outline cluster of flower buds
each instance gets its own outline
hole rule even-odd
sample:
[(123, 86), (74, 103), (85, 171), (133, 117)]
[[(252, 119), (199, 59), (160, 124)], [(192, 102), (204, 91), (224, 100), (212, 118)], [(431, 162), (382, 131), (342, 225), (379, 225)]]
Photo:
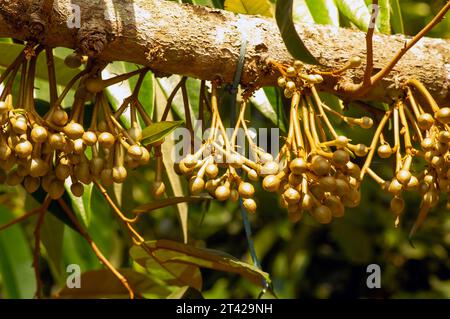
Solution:
[[(246, 102), (242, 103), (238, 120), (231, 138), (227, 137), (218, 112), (214, 86), (211, 104), (213, 114), (212, 118), (211, 135), (197, 152), (185, 156), (176, 167), (176, 171), (188, 177), (191, 193), (196, 195), (206, 191), (219, 200), (243, 198), (243, 205), (248, 212), (255, 212), (256, 204), (253, 199), (254, 187), (248, 181), (256, 182), (262, 176), (262, 187), (267, 191), (280, 193), (281, 205), (287, 209), (290, 219), (294, 221), (300, 220), (304, 211), (308, 211), (320, 223), (330, 223), (333, 217), (340, 217), (344, 215), (344, 207), (356, 207), (360, 201), (360, 168), (350, 160), (352, 156), (367, 156), (368, 148), (362, 144), (352, 144), (347, 137), (337, 134), (327, 116), (327, 112), (339, 117), (347, 123), (365, 128), (372, 128), (373, 122), (370, 117), (354, 118), (346, 117), (324, 105), (313, 85), (320, 82), (322, 77), (317, 74), (301, 74), (301, 62), (296, 61), (293, 66), (281, 67), (280, 72), (284, 75), (277, 81), (285, 90), (285, 96), (291, 100), (289, 132), (285, 143), (276, 157), (255, 145), (248, 131), (244, 117)], [(248, 158), (238, 152), (235, 143), (237, 131), (242, 128), (245, 133), (250, 149)]]
[[(23, 73), (21, 82), (30, 84), (20, 93), (26, 98), (19, 98), (19, 105), (14, 105), (8, 84), (1, 95), (5, 97), (0, 103), (0, 181), (12, 186), (22, 184), (29, 193), (33, 193), (41, 186), (53, 200), (59, 198), (64, 194), (66, 180), (74, 196), (82, 196), (85, 186), (96, 180), (106, 186), (116, 183), (123, 183), (127, 176), (127, 170), (149, 163), (150, 151), (141, 144), (142, 132), (135, 117), (130, 129), (126, 129), (120, 124), (119, 117), (123, 109), (119, 112), (113, 113), (103, 91), (93, 92), (88, 86), (92, 86), (92, 77), (83, 77), (84, 71), (76, 77), (60, 96), (56, 98), (45, 115), (40, 115), (35, 109), (33, 95), (34, 71), (38, 52), (29, 60), (22, 54), (17, 60), (25, 65), (29, 64), (28, 73)], [(79, 78), (80, 83), (76, 91), (72, 108), (69, 113), (60, 106), (62, 100), (71, 87)], [(89, 128), (84, 123), (84, 114), (87, 107), (93, 108)], [(8, 83), (12, 83), (17, 73), (13, 72)], [(87, 105), (90, 100), (94, 100), (94, 106)], [(11, 70), (13, 71), (22, 64), (18, 63)]]
[[(377, 150), (377, 154), (382, 160), (395, 155), (395, 170), (391, 180), (385, 181), (369, 168), (372, 157), (370, 153), (363, 169), (379, 183), (385, 191), (393, 195), (390, 205), (390, 208), (396, 219), (396, 226), (404, 211), (405, 205), (402, 195), (404, 191), (418, 191), (422, 198), (419, 215), (412, 229), (412, 235), (421, 224), (431, 208), (435, 207), (439, 201), (439, 193), (447, 195), (447, 207), (449, 207), (450, 181), (450, 155), (449, 151), (450, 141), (450, 108), (446, 107), (439, 108), (435, 101), (421, 83), (415, 80), (408, 80), (405, 87), (406, 93), (406, 99), (399, 99), (385, 115), (379, 126), (372, 143), (373, 148)], [(387, 120), (392, 118), (393, 124), (394, 143), (393, 147), (384, 139), (383, 130)]]
[(12, 105), (12, 99), (10, 95), (5, 101), (0, 101), (0, 112), (2, 129), (0, 133), (0, 165), (7, 184), (13, 186), (22, 183), (26, 190), (31, 193), (35, 191), (42, 185), (43, 189), (54, 199), (61, 197), (64, 192), (64, 182), (70, 178), (71, 192), (76, 196), (82, 196), (84, 189), (83, 184), (86, 185), (95, 180), (101, 181), (106, 187), (114, 183), (123, 183), (127, 175), (127, 169), (133, 169), (140, 165), (146, 164), (150, 159), (150, 154), (148, 150), (139, 144), (141, 131), (137, 126), (127, 130), (123, 129), (114, 117), (107, 118), (85, 130), (80, 118), (70, 117), (66, 111), (59, 107), (55, 107), (49, 114), (48, 120), (40, 119), (31, 112), (25, 112), (21, 109), (15, 109)]
[[(271, 154), (255, 148), (255, 152), (259, 153), (257, 162), (249, 159), (237, 152), (235, 143), (236, 139), (236, 135), (228, 136), (221, 120), (217, 105), (216, 86), (213, 85), (212, 92), (211, 106), (213, 114), (213, 121), (209, 136), (198, 150), (193, 154), (189, 154), (178, 163), (175, 164), (175, 170), (178, 174), (186, 176), (189, 181), (189, 187), (191, 194), (197, 195), (203, 192), (207, 192), (213, 197), (220, 201), (225, 201), (229, 199), (235, 201), (242, 199), (242, 204), (246, 211), (250, 213), (254, 213), (258, 206), (253, 198), (255, 191), (254, 186), (248, 181), (258, 181), (260, 175), (265, 169), (278, 170), (278, 165), (273, 160)], [(234, 131), (236, 132), (241, 123), (240, 119)], [(245, 109), (245, 102), (241, 110), (241, 117)], [(245, 121), (244, 124), (244, 130), (248, 133)]]

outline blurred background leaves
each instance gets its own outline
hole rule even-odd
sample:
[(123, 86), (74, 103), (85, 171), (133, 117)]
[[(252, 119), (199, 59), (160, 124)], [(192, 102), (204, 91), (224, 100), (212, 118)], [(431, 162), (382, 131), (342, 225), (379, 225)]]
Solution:
[[(270, 275), (277, 296), (283, 298), (450, 298), (450, 216), (443, 206), (431, 213), (414, 239), (414, 248), (408, 241), (407, 235), (418, 212), (419, 199), (412, 196), (407, 197), (406, 210), (399, 228), (394, 228), (394, 219), (388, 209), (390, 198), (379, 191), (378, 185), (368, 180), (363, 184), (363, 197), (358, 208), (348, 209), (344, 218), (325, 226), (319, 225), (306, 215), (299, 224), (288, 222), (286, 211), (279, 206), (277, 196), (257, 189), (258, 212), (250, 217), (256, 250), (264, 271)], [(67, 264), (79, 264), (89, 285), (79, 295), (63, 290), (62, 297), (126, 297), (125, 293), (102, 267), (88, 245), (80, 235), (53, 215), (47, 214), (43, 228), (41, 270), (47, 295), (54, 293), (64, 286)], [(97, 189), (93, 188), (89, 198), (79, 203), (85, 210), (78, 210), (78, 217), (86, 226), (93, 239), (112, 264), (123, 269), (126, 277), (140, 287), (139, 293), (147, 297), (186, 296), (186, 287), (168, 286), (165, 278), (155, 265), (153, 274), (132, 261), (129, 254), (132, 243), (122, 225), (117, 222), (106, 202)], [(238, 206), (230, 202), (204, 201), (189, 205), (189, 245), (223, 251), (251, 265), (251, 260)], [(37, 217), (32, 217), (28, 221), (0, 232), (0, 298), (33, 298), (35, 283), (32, 262), (33, 228)], [(295, 22), (328, 24), (365, 29), (370, 1), (310, 0), (295, 0), (293, 12)], [(392, 0), (380, 1), (380, 5), (390, 4), (391, 10), (385, 11), (377, 26), (380, 32), (413, 35), (429, 22), (446, 1)], [(233, 298), (256, 297), (262, 288), (239, 275), (194, 267), (201, 275), (201, 281), (196, 284), (205, 298)], [(252, 127), (276, 127), (285, 128), (284, 101), (276, 88), (265, 88), (258, 91), (252, 101), (253, 105), (248, 115)], [(137, 227), (146, 240), (164, 239), (182, 242), (183, 236), (175, 207), (165, 207), (142, 217)], [(126, 212), (151, 200), (150, 189), (154, 174), (153, 165), (130, 172), (130, 177), (121, 189), (112, 193)], [(36, 200), (19, 188), (11, 188), (0, 184), (0, 225), (38, 206)], [(150, 115), (154, 117), (155, 93), (158, 89), (166, 97), (179, 80), (179, 76), (157, 79), (150, 72), (146, 77), (139, 98)], [(244, 12), (246, 0), (188, 0), (183, 2), (220, 8), (235, 8), (229, 4), (235, 2), (236, 12), (268, 15), (268, 5), (273, 7), (275, 1), (259, 1), (265, 12)], [(380, 265), (382, 273), (381, 289), (368, 289), (366, 285), (366, 266), (373, 263)], [(115, 106), (132, 92), (137, 79), (133, 79), (116, 89), (110, 89), (108, 99)], [(198, 112), (199, 81), (188, 78), (187, 84), (191, 111), (196, 116)], [(107, 77), (135, 69), (134, 65), (115, 61), (105, 72)], [(450, 37), (450, 19), (446, 18), (428, 36), (446, 38)], [(180, 92), (173, 102), (173, 120), (185, 120)], [(68, 69), (56, 59), (60, 89), (71, 77)], [(49, 100), (45, 90), (46, 80), (44, 72), (38, 82), (36, 91), (40, 100)], [(12, 52), (16, 45), (9, 40), (1, 40), (0, 52)], [(171, 178), (172, 189), (186, 189), (186, 185), (178, 179)], [(357, 135), (361, 142), (368, 140), (370, 132), (354, 131), (350, 135)], [(15, 55), (9, 53), (0, 59), (0, 67), (4, 67)], [(70, 51), (56, 48), (56, 56), (61, 60)], [(327, 103), (340, 107), (336, 98), (323, 96)], [(388, 162), (374, 161), (380, 171), (390, 166)], [(221, 98), (223, 104), (230, 98), (225, 88)], [(69, 94), (63, 106), (69, 106), (73, 97)], [(225, 106), (221, 111), (223, 117), (227, 118), (229, 110)], [(98, 287), (104, 287), (110, 294), (102, 294)], [(339, 131), (339, 123), (334, 123)], [(122, 119), (126, 122), (126, 113)]]

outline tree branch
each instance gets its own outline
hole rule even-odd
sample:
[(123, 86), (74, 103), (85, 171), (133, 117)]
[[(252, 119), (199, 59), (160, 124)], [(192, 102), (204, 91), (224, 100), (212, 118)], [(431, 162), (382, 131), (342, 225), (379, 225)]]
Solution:
[[(278, 74), (270, 71), (265, 62), (269, 57), (283, 63), (288, 63), (292, 60), (283, 43), (275, 21), (259, 17), (239, 15), (220, 10), (160, 0), (101, 0), (94, 3), (89, 0), (55, 0), (51, 18), (43, 17), (45, 34), (40, 34), (38, 40), (50, 46), (59, 46), (79, 49), (83, 53), (109, 61), (121, 60), (148, 66), (158, 75), (179, 74), (206, 80), (220, 79), (228, 84), (232, 81), (239, 55), (241, 32), (247, 32), (249, 41), (242, 77), (242, 84), (260, 86), (275, 85)], [(366, 100), (390, 102), (403, 92), (400, 87), (404, 81), (414, 78), (422, 82), (441, 105), (450, 104), (449, 86), (450, 40), (423, 38), (399, 61), (392, 71), (364, 96)], [(317, 25), (297, 25), (298, 32), (313, 55), (327, 68), (337, 69), (343, 66), (351, 56), (360, 56), (363, 60), (366, 55), (365, 33), (348, 29)], [(20, 0), (14, 1), (0, 0), (0, 37), (12, 37), (23, 40), (37, 37), (30, 25), (36, 21), (36, 14), (27, 9), (36, 7), (43, 0)], [(373, 39), (374, 72), (382, 69), (405, 44), (409, 38), (398, 34), (393, 36), (374, 34)], [(364, 62), (361, 67), (347, 71), (341, 77), (324, 76), (325, 81), (317, 88), (323, 91), (332, 92), (348, 100), (350, 96), (338, 89), (351, 83), (360, 83), (364, 76)], [(79, 28), (70, 28), (70, 22), (75, 23), (71, 3), (80, 6), (81, 22)]]

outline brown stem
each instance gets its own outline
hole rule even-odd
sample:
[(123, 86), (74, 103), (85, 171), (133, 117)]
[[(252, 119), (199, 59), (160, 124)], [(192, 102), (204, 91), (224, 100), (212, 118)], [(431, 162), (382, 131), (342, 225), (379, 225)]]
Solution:
[(27, 74), (27, 67), (28, 63), (25, 59), (22, 64), (21, 75), (19, 92), (18, 101), (17, 105), (23, 108), (24, 104), (25, 97), (25, 93)]
[(148, 126), (152, 124), (152, 120), (151, 119), (145, 110), (143, 106), (140, 102), (140, 101), (136, 99), (137, 100), (133, 101), (134, 103), (136, 108), (141, 116), (143, 121), (144, 121), (145, 125)]
[(121, 220), (127, 223), (133, 223), (136, 221), (136, 217), (131, 219), (126, 217), (117, 206), (111, 198), (104, 187), (99, 183), (96, 181), (94, 181), (94, 183), (100, 191), (102, 195), (107, 201), (116, 214), (120, 217)]
[[(3, 101), (7, 98), (5, 97), (11, 93), (15, 78), (18, 72), (19, 67), (17, 66), (12, 72), (1, 94), (0, 95), (0, 101)], [(19, 106), (22, 107), (22, 106), (23, 105)]]
[(396, 104), (393, 109), (394, 135), (394, 149), (396, 153), (396, 168), (395, 172), (399, 171), (401, 167), (401, 151), (400, 138), (399, 117), (398, 105)]
[[(101, 51), (99, 58), (104, 61), (124, 61), (149, 66), (157, 75), (178, 74), (206, 80), (220, 79), (225, 83), (232, 83), (235, 71), (235, 63), (239, 56), (239, 45), (243, 28), (248, 32), (249, 46), (246, 54), (241, 83), (247, 86), (251, 85), (260, 86), (275, 85), (279, 73), (267, 72), (266, 57), (276, 57), (282, 64), (291, 64), (293, 59), (284, 45), (276, 21), (258, 16), (240, 15), (214, 8), (194, 6), (171, 1), (133, 0), (133, 5), (140, 9), (130, 14), (130, 0), (114, 0), (114, 6), (106, 6), (90, 0), (78, 0), (83, 26), (80, 30), (71, 29), (67, 24), (72, 15), (71, 1), (57, 1), (58, 14), (53, 14), (51, 24), (46, 28), (45, 42), (52, 47), (67, 47), (75, 49), (80, 47), (80, 38), (86, 37), (90, 43), (90, 31), (111, 35), (111, 40), (107, 45), (107, 50)], [(424, 38), (418, 51), (411, 50), (379, 84), (376, 90), (372, 90), (364, 97), (370, 100), (389, 103), (402, 92), (402, 88), (393, 84), (396, 78), (403, 79), (417, 77), (433, 95), (439, 104), (448, 100), (446, 58), (450, 43), (441, 39)], [(366, 48), (366, 33), (355, 30), (314, 24), (303, 24), (296, 27), (304, 43), (328, 70), (340, 69), (351, 57), (360, 55)], [(29, 17), (24, 14), (30, 6), (41, 4), (42, 0), (0, 0), (0, 37), (11, 37), (21, 40), (29, 38), (31, 31), (24, 27)], [(409, 40), (406, 36), (380, 34), (373, 38), (374, 68), (382, 68), (385, 57), (392, 56)], [(359, 83), (363, 81), (364, 68), (356, 68), (337, 77), (324, 75), (325, 81), (318, 86), (318, 90), (341, 94), (342, 98), (352, 98), (350, 94), (336, 90), (336, 83)], [(118, 23), (105, 20), (105, 13), (112, 17), (129, 17)], [(227, 30), (226, 35), (221, 41), (214, 30)], [(148, 16), (152, 16), (152, 23), (148, 23)], [(97, 43), (92, 40), (92, 47)]]
[(89, 72), (87, 70), (83, 70), (73, 77), (66, 86), (63, 91), (55, 102), (54, 105), (51, 105), (51, 110), (48, 114), (47, 112), (46, 118), (50, 118), (49, 117), (51, 114), (54, 107), (60, 107), (63, 100), (67, 94), (76, 82), (83, 76)]
[(372, 0), (372, 11), (368, 30), (366, 34), (366, 65), (363, 80), (363, 86), (369, 86), (371, 82), (371, 78), (373, 69), (373, 36), (375, 28), (377, 15), (378, 15), (378, 0)]
[[(53, 49), (48, 47), (44, 50), (46, 51), (46, 56), (48, 72), (48, 76), (50, 95), (50, 105), (54, 105), (57, 99), (57, 86), (55, 70), (53, 53)], [(53, 0), (51, 0), (52, 3)]]
[(363, 180), (363, 178), (367, 170), (370, 166), (371, 162), (377, 146), (379, 137), (385, 125), (391, 114), (391, 111), (387, 111), (378, 126), (375, 133), (370, 146), (370, 150), (367, 156), (364, 164), (361, 170), (360, 176), (360, 180)]
[(47, 14), (47, 17), (50, 21), (50, 19), (52, 12), (54, 0), (43, 0), (42, 11), (46, 16)]
[(433, 112), (435, 112), (439, 111), (439, 106), (429, 92), (424, 86), (421, 82), (415, 79), (409, 79), (406, 83), (407, 85), (411, 85), (415, 87), (426, 100), (430, 107)]
[(448, 1), (435, 17), (417, 34), (397, 52), (395, 56), (390, 60), (388, 64), (383, 67), (378, 73), (371, 77), (370, 81), (370, 85), (366, 86), (361, 84), (351, 89), (354, 91), (355, 96), (361, 96), (368, 92), (370, 88), (374, 87), (374, 86), (386, 76), (387, 76), (397, 63), (406, 53), (412, 47), (432, 29), (436, 25), (442, 20), (447, 12), (450, 8), (450, 1)]
[(170, 110), (172, 102), (175, 96), (179, 89), (183, 86), (187, 79), (187, 77), (182, 77), (181, 79), (175, 87), (167, 99), (166, 107), (165, 108), (163, 114), (161, 118), (161, 121), (165, 121), (166, 120)]
[(184, 84), (181, 86), (183, 101), (184, 110), (186, 122), (186, 126), (189, 131), (190, 135), (191, 143), (191, 153), (195, 152), (194, 151), (194, 133), (191, 116), (189, 101), (188, 92), (187, 93), (186, 83), (182, 83)]
[(11, 221), (5, 224), (0, 226), (0, 232), (14, 225), (22, 222), (26, 220), (30, 217), (35, 215), (39, 213), (41, 209), (41, 207), (38, 207)]
[(31, 58), (28, 67), (28, 71), (27, 73), (25, 93), (24, 108), (29, 111), (35, 110), (34, 109), (34, 85), (36, 68), (37, 60), (39, 54), (41, 50), (36, 49), (35, 55)]
[(205, 103), (204, 96), (206, 88), (205, 81), (203, 80), (202, 79), (200, 87), (199, 100), (199, 119), (201, 122), (201, 131), (203, 135), (203, 133), (205, 128), (205, 124), (204, 109)]

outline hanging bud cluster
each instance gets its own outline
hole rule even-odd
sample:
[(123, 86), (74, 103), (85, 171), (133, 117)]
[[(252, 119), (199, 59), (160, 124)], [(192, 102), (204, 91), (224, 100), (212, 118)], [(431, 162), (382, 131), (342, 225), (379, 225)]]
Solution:
[[(373, 149), (377, 151), (377, 155), (383, 159), (394, 157), (395, 167), (393, 177), (386, 181), (369, 168), (373, 153), (368, 155), (362, 176), (366, 172), (375, 179), (386, 192), (390, 193), (393, 197), (390, 203), (390, 208), (396, 219), (396, 226), (405, 208), (405, 203), (403, 197), (405, 191), (419, 192), (421, 199), (420, 212), (411, 232), (412, 235), (421, 224), (430, 210), (437, 205), (441, 194), (447, 197), (447, 208), (449, 208), (450, 180), (450, 155), (449, 151), (450, 141), (450, 108), (446, 107), (440, 108), (430, 94), (421, 83), (413, 79), (408, 81), (405, 86), (405, 98), (399, 99), (386, 114), (380, 123), (372, 144)], [(385, 138), (385, 125), (389, 119), (393, 123), (393, 146)]]
[[(343, 217), (345, 207), (356, 207), (360, 201), (360, 168), (350, 160), (352, 156), (366, 156), (369, 148), (362, 144), (352, 144), (349, 138), (337, 134), (328, 117), (327, 113), (337, 116), (349, 124), (369, 128), (373, 125), (372, 119), (366, 116), (359, 118), (348, 118), (330, 108), (321, 101), (314, 85), (323, 81), (320, 74), (302, 74), (302, 63), (296, 61), (293, 66), (285, 66), (276, 65), (283, 76), (278, 79), (278, 83), (284, 90), (285, 96), (291, 100), (289, 132), (285, 143), (276, 157), (264, 151), (256, 145), (250, 135), (244, 118), (246, 103), (242, 103), (237, 123), (231, 138), (227, 138), (217, 107), (216, 89), (213, 85), (211, 105), (213, 114), (209, 137), (198, 151), (185, 157), (176, 167), (176, 171), (189, 179), (191, 193), (197, 195), (204, 191), (221, 201), (229, 199), (236, 200), (241, 196), (245, 210), (252, 213), (256, 210), (256, 202), (252, 199), (255, 187), (249, 182), (256, 182), (261, 176), (263, 189), (269, 192), (276, 192), (280, 194), (281, 205), (287, 209), (290, 219), (294, 221), (299, 221), (306, 210), (320, 223), (330, 223), (333, 217)], [(248, 158), (240, 153), (236, 145), (236, 138), (239, 129), (243, 129), (250, 150)]]
[[(150, 159), (150, 151), (141, 144), (142, 132), (136, 119), (136, 101), (128, 101), (114, 114), (102, 90), (92, 90), (93, 82), (107, 86), (106, 82), (92, 76), (83, 71), (69, 84), (58, 98), (55, 91), (50, 92), (54, 97), (49, 110), (42, 117), (35, 109), (33, 94), (36, 60), (40, 51), (36, 50), (35, 55), (29, 58), (22, 53), (16, 61), (2, 76), (2, 81), (7, 80), (0, 101), (0, 171), (1, 181), (13, 186), (22, 184), (29, 193), (33, 193), (41, 186), (52, 199), (60, 198), (65, 190), (65, 182), (69, 179), (71, 192), (76, 196), (83, 196), (84, 186), (94, 181), (100, 182), (105, 186), (124, 182), (129, 170), (148, 163)], [(61, 108), (61, 102), (71, 87), (79, 78), (79, 83), (71, 110)], [(19, 67), (22, 66), (20, 96), (15, 106), (11, 93), (11, 83), (13, 83)], [(127, 107), (130, 107), (132, 122), (130, 129), (124, 129), (118, 118)], [(93, 108), (90, 123), (84, 123), (84, 113), (88, 107)], [(93, 106), (86, 105), (93, 100)]]

